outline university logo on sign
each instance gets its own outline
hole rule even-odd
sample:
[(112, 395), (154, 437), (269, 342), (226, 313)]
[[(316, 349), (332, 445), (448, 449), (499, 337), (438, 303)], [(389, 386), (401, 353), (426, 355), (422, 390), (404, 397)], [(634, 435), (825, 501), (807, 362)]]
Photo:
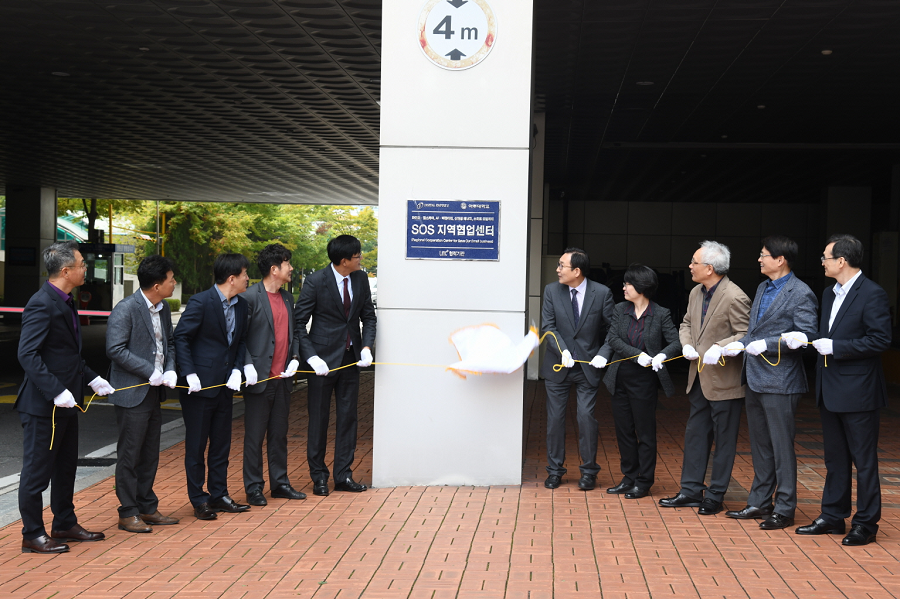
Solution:
[(485, 0), (428, 0), (420, 13), (418, 24), (418, 38), (420, 46), (428, 59), (441, 68), (452, 70), (464, 70), (479, 64), (490, 52), (497, 39), (497, 25), (496, 18)]

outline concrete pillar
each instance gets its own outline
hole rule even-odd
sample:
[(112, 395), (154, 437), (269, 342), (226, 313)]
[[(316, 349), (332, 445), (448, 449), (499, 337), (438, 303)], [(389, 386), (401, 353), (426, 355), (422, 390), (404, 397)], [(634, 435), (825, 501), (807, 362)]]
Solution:
[[(541, 323), (541, 308), (542, 290), (541, 263), (544, 244), (544, 194), (545, 190), (544, 179), (544, 151), (546, 114), (534, 114), (534, 128), (532, 145), (530, 204), (528, 277), (527, 285), (528, 293), (528, 309), (527, 318), (529, 323), (533, 323), (540, 331)], [(526, 372), (528, 380), (539, 380), (540, 357), (543, 353), (536, 350), (527, 363)]]
[(4, 290), (4, 301), (7, 306), (23, 306), (48, 278), (41, 256), (42, 250), (56, 241), (57, 194), (54, 188), (8, 185), (6, 189), (6, 224)]
[[(459, 328), (491, 322), (511, 337), (520, 339), (526, 331), (526, 278), (529, 250), (529, 161), (532, 127), (531, 103), (532, 0), (479, 0), (460, 5), (460, 10), (471, 10), (488, 3), (498, 25), (491, 52), (478, 64), (465, 70), (448, 70), (433, 64), (420, 45), (419, 21), (423, 0), (384, 0), (382, 7), (382, 71), (379, 230), (379, 296), (376, 362), (448, 365), (459, 359), (447, 338)], [(519, 484), (521, 480), (524, 372), (459, 378), (437, 366), (376, 366), (374, 418), (373, 480), (375, 487), (442, 484), (461, 485)], [(408, 200), (500, 201), (499, 261), (415, 260), (406, 258)], [(441, 31), (459, 31), (468, 24), (456, 19)], [(450, 3), (428, 2), (424, 5), (449, 10)]]

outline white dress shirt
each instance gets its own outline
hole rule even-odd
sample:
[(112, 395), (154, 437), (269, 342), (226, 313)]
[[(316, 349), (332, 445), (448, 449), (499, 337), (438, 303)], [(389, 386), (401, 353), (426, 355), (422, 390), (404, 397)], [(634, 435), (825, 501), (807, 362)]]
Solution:
[(155, 369), (163, 373), (164, 350), (162, 340), (161, 319), (160, 321), (159, 311), (162, 310), (163, 305), (162, 301), (155, 305), (153, 305), (143, 292), (143, 290), (140, 290), (145, 303), (151, 314), (151, 321), (153, 325), (156, 349), (154, 356), (155, 360)]
[(576, 300), (578, 305), (579, 313), (579, 322), (583, 311), (583, 304), (586, 290), (587, 286), (587, 279), (585, 278), (579, 286), (574, 288), (570, 287), (569, 292), (569, 298), (571, 304), (571, 298), (573, 289), (577, 291)]
[(332, 263), (331, 267), (335, 277), (341, 299), (343, 302), (343, 289), (344, 287), (343, 280), (346, 279), (348, 280), (348, 290), (351, 303), (353, 298), (352, 285), (349, 279), (349, 275), (345, 276), (341, 275), (334, 267)]
[(861, 270), (843, 285), (836, 283), (833, 289), (835, 295), (835, 299), (832, 306), (829, 321), (829, 332), (844, 300), (851, 287), (857, 280), (862, 273)]

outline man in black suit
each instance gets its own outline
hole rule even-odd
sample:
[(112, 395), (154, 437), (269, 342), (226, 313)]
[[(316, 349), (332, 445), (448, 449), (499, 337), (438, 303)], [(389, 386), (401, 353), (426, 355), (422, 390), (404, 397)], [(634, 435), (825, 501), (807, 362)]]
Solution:
[[(556, 337), (549, 339), (541, 370), (546, 389), (548, 476), (543, 486), (550, 489), (558, 488), (565, 473), (565, 415), (569, 393), (572, 386), (576, 388), (579, 449), (581, 459), (579, 488), (586, 491), (594, 488), (600, 467), (596, 460), (598, 441), (598, 424), (594, 414), (597, 392), (602, 378), (600, 362), (593, 368), (590, 363), (599, 352), (614, 314), (614, 304), (610, 290), (606, 286), (585, 278), (590, 269), (589, 258), (584, 250), (569, 247), (560, 258), (557, 268), (558, 283), (548, 284), (544, 289), (542, 311), (542, 334), (552, 331)], [(561, 363), (564, 368), (556, 371), (552, 368)], [(575, 359), (587, 362), (576, 364)]]
[[(367, 489), (365, 485), (353, 480), (351, 470), (355, 457), (357, 433), (359, 378), (358, 368), (349, 367), (333, 371), (329, 370), (354, 364), (360, 367), (369, 367), (373, 359), (371, 351), (376, 332), (376, 317), (367, 276), (361, 269), (361, 245), (358, 239), (349, 235), (341, 235), (329, 241), (327, 248), (330, 265), (307, 276), (295, 309), (295, 332), (299, 339), (300, 354), (316, 373), (308, 377), (308, 400), (309, 426), (307, 452), (314, 495), (325, 496), (329, 494), (328, 480), (329, 472), (325, 462), (331, 395), (335, 393), (336, 423), (334, 459), (335, 490), (361, 492)], [(312, 321), (310, 331), (306, 327), (311, 317)]]
[[(23, 462), (18, 493), (19, 508), (23, 524), (22, 552), (53, 554), (70, 550), (64, 541), (97, 541), (106, 538), (103, 533), (88, 532), (78, 524), (73, 502), (78, 452), (78, 406), (83, 406), (85, 381), (99, 395), (113, 394), (113, 387), (86, 365), (81, 356), (81, 333), (72, 291), (84, 283), (86, 266), (76, 241), (53, 243), (42, 252), (49, 279), (29, 300), (23, 312), (18, 358), (25, 374), (15, 405), (23, 427)], [(42, 516), (43, 503), (42, 494), (52, 480), (51, 509), (54, 516), (50, 536), (46, 534)]]
[(863, 243), (849, 235), (834, 235), (829, 240), (821, 259), (826, 275), (838, 282), (823, 292), (818, 340), (812, 342), (819, 354), (816, 373), (816, 397), (822, 421), (826, 475), (820, 516), (809, 525), (798, 527), (795, 532), (802, 535), (845, 534), (845, 520), (851, 513), (852, 465), (857, 468), (857, 511), (851, 522), (851, 529), (842, 540), (842, 545), (859, 546), (875, 541), (881, 514), (881, 499), (877, 452), (881, 408), (886, 406), (887, 393), (880, 355), (890, 346), (892, 334), (888, 295), (881, 287), (863, 275), (860, 269), (863, 257)]
[[(215, 285), (207, 290), (192, 296), (175, 329), (176, 362), (181, 374), (179, 385), (190, 387), (179, 392), (185, 426), (185, 465), (189, 498), (194, 508), (194, 515), (201, 520), (216, 519), (216, 512), (244, 512), (251, 506), (236, 503), (229, 497), (227, 487), (227, 469), (231, 444), (233, 392), (239, 390), (246, 352), (245, 343), (248, 313), (247, 302), (237, 295), (247, 290), (249, 278), (247, 274), (248, 260), (241, 254), (222, 254), (217, 257), (214, 266)], [(204, 477), (204, 454), (208, 444), (208, 476)], [(203, 490), (204, 478), (208, 485), (208, 492)]]
[(118, 529), (134, 533), (150, 533), (153, 525), (174, 525), (180, 520), (158, 512), (158, 498), (153, 489), (159, 461), (162, 417), (160, 405), (166, 398), (165, 388), (175, 388), (177, 380), (175, 369), (175, 349), (170, 307), (165, 299), (172, 296), (175, 288), (174, 265), (167, 257), (155, 255), (142, 260), (137, 270), (139, 290), (115, 306), (107, 323), (106, 352), (111, 361), (110, 381), (119, 391), (109, 400), (115, 407), (116, 419), (119, 431), (115, 479), (116, 496), (120, 500)]
[[(291, 251), (280, 244), (270, 244), (260, 251), (256, 262), (264, 278), (242, 295), (249, 307), (248, 332), (246, 342), (247, 351), (244, 368), (247, 384), (244, 396), (244, 413), (245, 431), (243, 449), (243, 478), (248, 504), (265, 507), (262, 448), (265, 439), (267, 449), (270, 491), (273, 498), (294, 499), (306, 499), (306, 494), (292, 488), (288, 477), (287, 454), (287, 441), (292, 379), (299, 366), (299, 341), (294, 333), (293, 310), (293, 297), (281, 287), (292, 280)], [(260, 376), (269, 380), (258, 383)]]

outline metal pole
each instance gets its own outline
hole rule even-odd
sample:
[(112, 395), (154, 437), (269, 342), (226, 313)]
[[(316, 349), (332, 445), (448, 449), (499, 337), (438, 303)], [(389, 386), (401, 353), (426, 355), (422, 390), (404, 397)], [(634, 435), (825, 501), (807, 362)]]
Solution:
[(156, 251), (157, 255), (160, 255), (160, 219), (159, 200), (156, 200), (156, 246), (157, 244)]

